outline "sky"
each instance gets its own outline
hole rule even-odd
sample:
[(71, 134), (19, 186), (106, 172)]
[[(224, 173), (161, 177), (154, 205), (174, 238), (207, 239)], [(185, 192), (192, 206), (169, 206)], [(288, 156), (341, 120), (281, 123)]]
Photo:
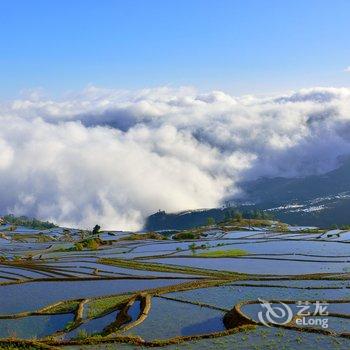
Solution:
[(33, 89), (41, 89), (55, 96), (71, 91), (81, 90), (90, 84), (115, 89), (136, 89), (163, 86), (194, 86), (201, 90), (223, 90), (236, 95), (255, 93), (262, 94), (316, 86), (347, 87), (350, 83), (350, 72), (345, 71), (350, 65), (349, 19), (350, 5), (349, 0), (218, 0), (60, 0), (0, 0), (0, 100), (8, 100), (20, 96)]

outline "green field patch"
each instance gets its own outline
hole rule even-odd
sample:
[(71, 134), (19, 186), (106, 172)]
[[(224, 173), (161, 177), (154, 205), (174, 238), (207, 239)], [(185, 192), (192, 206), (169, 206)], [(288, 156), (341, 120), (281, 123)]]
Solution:
[(230, 250), (222, 250), (208, 251), (196, 254), (195, 255), (195, 256), (212, 258), (225, 257), (231, 257), (244, 256), (249, 254), (246, 250), (238, 249), (232, 249)]
[(167, 237), (158, 233), (154, 232), (148, 232), (143, 234), (133, 233), (130, 235), (119, 239), (120, 241), (129, 240), (133, 241), (150, 239), (155, 240), (167, 240)]
[(60, 302), (45, 308), (41, 309), (40, 312), (44, 314), (51, 314), (66, 313), (73, 312), (78, 308), (80, 301), (78, 300), (72, 300), (70, 301), (66, 301)]
[(124, 295), (120, 295), (103, 298), (93, 300), (88, 303), (85, 307), (88, 307), (88, 312), (87, 314), (89, 318), (93, 318), (99, 316), (100, 316), (120, 306), (125, 303), (130, 299), (131, 295), (129, 294), (122, 294)]
[(188, 274), (207, 276), (221, 278), (225, 277), (230, 278), (238, 276), (242, 277), (244, 275), (234, 272), (224, 271), (220, 271), (205, 269), (195, 268), (183, 266), (167, 265), (159, 263), (152, 263), (141, 261), (132, 260), (116, 259), (99, 259), (98, 263), (114, 265), (133, 269), (150, 271), (169, 272)]

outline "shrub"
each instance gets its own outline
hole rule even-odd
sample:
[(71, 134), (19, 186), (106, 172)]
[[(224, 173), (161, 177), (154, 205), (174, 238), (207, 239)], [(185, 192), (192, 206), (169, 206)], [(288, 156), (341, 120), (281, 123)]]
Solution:
[(174, 237), (175, 240), (180, 240), (191, 239), (195, 239), (196, 237), (196, 235), (192, 232), (183, 232), (176, 234)]
[(215, 225), (215, 219), (212, 217), (208, 217), (207, 220), (207, 225), (210, 226)]
[(75, 250), (79, 251), (83, 250), (83, 245), (82, 244), (78, 242), (79, 243), (76, 243), (74, 244)]
[(91, 250), (97, 250), (99, 246), (99, 243), (94, 239), (90, 239), (92, 240), (87, 240), (86, 245), (87, 248)]
[(88, 334), (86, 330), (84, 329), (82, 329), (78, 331), (76, 339), (86, 339), (88, 336)]

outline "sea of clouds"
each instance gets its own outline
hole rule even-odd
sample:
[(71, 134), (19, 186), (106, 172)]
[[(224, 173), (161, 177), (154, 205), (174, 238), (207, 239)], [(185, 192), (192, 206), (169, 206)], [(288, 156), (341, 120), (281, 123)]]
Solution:
[(23, 214), (53, 221), (63, 225), (90, 228), (98, 222), (103, 228), (136, 230), (141, 228), (146, 216), (158, 210), (174, 211), (218, 206), (229, 198), (237, 198), (244, 195), (239, 187), (240, 181), (253, 180), (263, 176), (301, 176), (329, 171), (338, 165), (339, 157), (350, 153), (350, 88), (313, 88), (287, 94), (266, 97), (250, 96), (235, 97), (220, 91), (201, 93), (192, 88), (159, 88), (136, 91), (126, 91), (102, 89), (91, 86), (79, 93), (70, 93), (58, 101), (35, 94), (0, 105), (0, 213)]

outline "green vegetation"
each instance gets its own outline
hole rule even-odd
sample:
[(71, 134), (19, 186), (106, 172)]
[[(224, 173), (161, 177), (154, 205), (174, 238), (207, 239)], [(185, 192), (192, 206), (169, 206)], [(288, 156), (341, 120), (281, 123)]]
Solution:
[(76, 248), (72, 250), (82, 250), (85, 248), (91, 250), (97, 250), (101, 244), (101, 240), (98, 238), (89, 238), (91, 239), (86, 239), (80, 242), (75, 243), (75, 244), (73, 248)]
[(195, 250), (200, 249), (208, 249), (210, 246), (207, 244), (195, 245), (197, 244), (193, 243), (189, 245), (188, 248), (192, 251), (194, 252)]
[(52, 238), (40, 232), (39, 234), (15, 234), (11, 236), (12, 240), (21, 242), (25, 242), (29, 239), (32, 239), (39, 243), (44, 243), (53, 241), (52, 240)]
[(115, 309), (121, 305), (125, 303), (130, 299), (131, 295), (120, 295), (109, 297), (97, 299), (91, 301), (87, 304), (88, 310), (88, 316), (89, 318), (93, 318), (104, 314), (111, 310)]
[(68, 248), (64, 248), (55, 250), (56, 252), (75, 251), (81, 251), (85, 249), (92, 250), (97, 250), (101, 245), (106, 244), (105, 242), (100, 239), (101, 238), (95, 237), (97, 238), (91, 238), (85, 239), (79, 242), (74, 243), (74, 246)]
[(75, 249), (73, 250), (79, 251), (83, 250), (84, 247), (82, 243), (77, 242), (78, 243), (75, 243), (73, 248)]
[(126, 237), (124, 237), (120, 240), (143, 240), (147, 239), (160, 240), (166, 240), (167, 238), (165, 236), (155, 232), (147, 232), (149, 233), (141, 234), (134, 233)]
[(92, 234), (94, 235), (98, 234), (101, 228), (99, 225), (95, 225), (93, 229)]
[(168, 265), (157, 263), (150, 263), (141, 261), (110, 258), (102, 258), (98, 260), (99, 263), (111, 265), (118, 266), (131, 269), (152, 271), (167, 272), (189, 274), (207, 276), (221, 278), (232, 278), (238, 276), (244, 276), (244, 274), (234, 272), (226, 271), (221, 271), (205, 269), (197, 268), (182, 266)]
[(99, 239), (87, 239), (82, 242), (83, 247), (88, 249), (91, 250), (97, 250), (101, 244), (101, 240)]
[(12, 340), (11, 343), (0, 341), (0, 349), (3, 350), (30, 350), (53, 349), (57, 349), (42, 343), (37, 342), (28, 340), (29, 341), (19, 340)]
[(223, 230), (231, 229), (241, 230), (244, 228), (248, 229), (251, 227), (265, 227), (273, 229), (272, 224), (273, 226), (275, 222), (272, 221), (267, 219), (253, 219), (242, 217), (244, 218), (236, 218), (238, 219), (233, 218), (219, 224), (218, 227)]
[(199, 237), (199, 233), (197, 233), (190, 231), (186, 231), (178, 233), (172, 237), (174, 238), (172, 239), (177, 240), (186, 240), (195, 239)]
[(81, 339), (86, 339), (89, 335), (87, 331), (84, 329), (80, 329), (77, 334), (76, 339), (83, 340)]
[(247, 251), (240, 249), (233, 249), (231, 250), (223, 250), (209, 251), (196, 254), (196, 256), (205, 257), (234, 257), (247, 255), (248, 253)]
[(29, 218), (25, 216), (15, 217), (14, 215), (10, 214), (11, 215), (7, 215), (3, 216), (3, 220), (7, 223), (14, 226), (23, 226), (29, 228), (41, 230), (49, 229), (57, 227), (57, 225), (47, 221), (46, 222), (38, 220), (34, 218)]
[(215, 225), (216, 222), (214, 218), (212, 217), (208, 217), (207, 220), (207, 225), (210, 226)]
[(297, 232), (302, 233), (310, 233), (321, 234), (326, 232), (327, 231), (323, 229), (313, 228), (315, 229), (310, 228), (308, 229), (304, 229)]
[(70, 331), (72, 327), (76, 325), (74, 324), (77, 323), (73, 320), (71, 321), (69, 321), (65, 326), (64, 330), (66, 331)]
[(243, 218), (243, 216), (240, 212), (236, 212), (234, 215), (234, 219), (238, 222), (241, 222)]
[(65, 313), (74, 312), (77, 308), (79, 305), (79, 301), (73, 300), (71, 301), (66, 301), (58, 303), (41, 310), (44, 313), (48, 314), (61, 313)]
[(0, 255), (0, 262), (4, 262), (8, 261), (8, 257), (4, 255)]
[(271, 228), (273, 231), (278, 232), (289, 232), (289, 226), (287, 224), (278, 222), (276, 225)]
[(233, 220), (239, 222), (243, 219), (258, 220), (271, 220), (273, 219), (273, 215), (272, 213), (261, 210), (243, 211), (242, 213), (241, 211), (230, 208), (229, 208), (225, 210), (224, 215), (224, 222)]
[[(283, 223), (273, 221), (269, 219), (263, 218), (252, 218), (243, 216), (240, 212), (234, 211), (229, 217), (227, 216), (225, 220), (215, 225), (217, 229), (224, 231), (231, 230), (249, 230), (250, 227), (258, 227), (271, 228), (272, 231), (287, 232), (288, 230), (288, 225)], [(189, 230), (185, 230), (174, 235), (173, 238), (175, 240), (190, 240), (199, 239), (203, 237), (207, 237), (206, 231), (208, 231), (208, 226), (203, 226)]]

